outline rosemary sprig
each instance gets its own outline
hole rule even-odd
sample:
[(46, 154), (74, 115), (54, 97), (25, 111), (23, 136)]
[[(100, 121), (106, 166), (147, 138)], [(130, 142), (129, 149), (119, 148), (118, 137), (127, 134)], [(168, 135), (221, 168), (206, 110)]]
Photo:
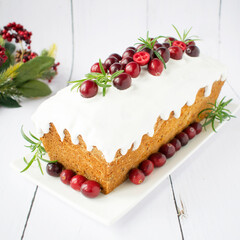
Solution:
[(99, 65), (102, 73), (91, 72), (87, 74), (86, 74), (84, 79), (74, 81), (70, 81), (70, 83), (75, 83), (71, 89), (72, 90), (76, 88), (77, 88), (77, 91), (80, 88), (82, 83), (87, 80), (93, 80), (98, 86), (103, 88), (103, 96), (107, 95), (106, 94), (106, 89), (112, 86), (112, 81), (119, 75), (125, 71), (122, 70), (118, 71), (111, 75), (108, 75), (105, 71), (101, 61), (101, 59), (99, 59)]
[(41, 140), (36, 137), (30, 132), (29, 131), (30, 137), (27, 136), (24, 132), (22, 126), (21, 131), (21, 133), (23, 137), (30, 145), (24, 147), (30, 148), (31, 152), (34, 153), (34, 154), (31, 160), (28, 163), (25, 157), (23, 158), (24, 162), (28, 165), (21, 171), (21, 173), (24, 172), (30, 168), (34, 161), (37, 161), (41, 172), (43, 174), (42, 166), (40, 161), (43, 161), (49, 163), (49, 162), (53, 163), (58, 161), (50, 161), (43, 158), (43, 156), (47, 153), (42, 145), (42, 144)]
[(231, 118), (235, 118), (235, 116), (233, 115), (231, 115), (231, 111), (225, 107), (232, 101), (232, 99), (228, 100), (229, 101), (224, 102), (225, 98), (225, 96), (218, 104), (216, 100), (214, 104), (212, 103), (208, 103), (211, 107), (204, 109), (198, 114), (199, 119), (200, 118), (202, 114), (206, 114), (205, 120), (204, 121), (203, 126), (205, 129), (206, 131), (206, 126), (210, 124), (211, 124), (213, 131), (216, 132), (215, 126), (215, 122), (216, 120), (220, 122), (221, 123), (226, 120), (228, 120), (228, 122)]
[[(199, 36), (191, 35), (193, 36), (188, 36), (192, 28), (191, 26), (191, 28), (187, 30), (187, 29), (184, 30), (183, 35), (180, 34), (177, 28), (173, 25), (172, 25), (176, 32), (177, 32), (177, 36), (178, 35), (180, 40), (186, 44), (193, 41), (196, 41), (201, 40), (197, 37)], [(194, 38), (195, 39), (190, 39), (190, 38)], [(169, 43), (171, 44), (170, 40)], [(187, 39), (188, 37), (188, 41)]]
[(141, 42), (135, 43), (135, 45), (143, 44), (142, 45), (138, 50), (138, 52), (144, 49), (145, 48), (151, 49), (157, 57), (158, 58), (163, 62), (164, 66), (165, 70), (166, 69), (166, 65), (165, 62), (159, 53), (155, 50), (153, 49), (154, 45), (159, 38), (165, 38), (165, 36), (159, 36), (152, 39), (149, 36), (149, 31), (147, 31), (147, 35), (146, 39), (145, 39), (141, 37), (137, 39)]

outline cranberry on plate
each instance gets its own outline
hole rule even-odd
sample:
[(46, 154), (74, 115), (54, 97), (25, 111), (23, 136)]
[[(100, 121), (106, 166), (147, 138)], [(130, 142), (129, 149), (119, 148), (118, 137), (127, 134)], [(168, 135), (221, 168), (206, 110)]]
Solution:
[(152, 161), (148, 160), (144, 160), (143, 163), (142, 161), (139, 167), (140, 171), (141, 169), (145, 176), (146, 176), (150, 175), (153, 171), (154, 169), (154, 165)]
[(135, 169), (131, 169), (129, 173), (129, 180), (133, 183), (137, 185), (141, 184), (145, 179), (145, 175), (144, 175), (143, 171), (137, 168), (133, 168)]
[(155, 167), (159, 167), (163, 166), (166, 162), (166, 156), (163, 154), (159, 152), (158, 152), (151, 154), (148, 159), (153, 162), (154, 166)]
[(172, 157), (175, 153), (176, 152), (175, 148), (171, 143), (167, 143), (167, 144), (162, 145), (159, 151), (167, 157), (165, 158), (169, 158)]
[(63, 183), (69, 185), (71, 180), (74, 175), (75, 177), (75, 174), (72, 170), (68, 169), (66, 169), (62, 171), (60, 175), (60, 178)]
[(92, 180), (88, 180), (84, 182), (81, 186), (81, 191), (83, 195), (89, 198), (94, 198), (98, 196), (101, 190), (100, 184), (97, 182)]
[(74, 190), (79, 191), (80, 191), (82, 184), (88, 179), (81, 175), (76, 175), (72, 177), (70, 181), (70, 185)]

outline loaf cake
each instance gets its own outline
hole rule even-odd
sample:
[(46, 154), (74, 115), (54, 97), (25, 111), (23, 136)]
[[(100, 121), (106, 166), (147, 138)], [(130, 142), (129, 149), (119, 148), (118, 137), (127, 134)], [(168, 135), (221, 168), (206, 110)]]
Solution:
[(131, 87), (123, 91), (112, 87), (107, 90), (107, 94), (103, 97), (100, 92), (94, 98), (82, 98), (78, 91), (71, 91), (71, 85), (61, 90), (55, 95), (41, 104), (32, 117), (41, 140), (51, 160), (58, 160), (66, 169), (71, 169), (77, 173), (83, 175), (89, 179), (97, 181), (101, 185), (103, 194), (108, 194), (127, 179), (129, 170), (138, 166), (143, 160), (156, 151), (194, 121), (200, 121), (197, 114), (207, 107), (209, 102), (213, 102), (217, 99), (225, 80), (225, 67), (217, 61), (202, 54), (198, 57), (191, 57), (185, 54), (181, 60), (170, 59), (167, 64), (167, 68), (162, 72), (161, 76), (151, 76), (143, 66), (140, 76), (133, 79)]

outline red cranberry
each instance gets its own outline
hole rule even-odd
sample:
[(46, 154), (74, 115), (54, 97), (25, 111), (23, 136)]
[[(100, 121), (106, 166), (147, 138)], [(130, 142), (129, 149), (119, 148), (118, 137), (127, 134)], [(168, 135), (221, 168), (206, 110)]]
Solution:
[(170, 57), (170, 53), (168, 49), (164, 47), (161, 47), (156, 50), (161, 56), (165, 62), (166, 63), (169, 61)]
[(138, 63), (134, 62), (131, 62), (127, 64), (125, 68), (125, 72), (131, 76), (133, 78), (135, 78), (139, 76), (141, 71), (141, 69)]
[(73, 176), (70, 182), (70, 185), (74, 190), (79, 191), (81, 190), (81, 187), (83, 183), (88, 179), (81, 175), (76, 175), (74, 176)]
[(193, 45), (189, 46), (188, 46), (185, 51), (188, 56), (194, 57), (198, 57), (200, 53), (200, 51), (198, 47)]
[(115, 62), (117, 63), (112, 64), (109, 69), (109, 73), (112, 75), (114, 73), (118, 71), (123, 70), (123, 65), (121, 63)]
[(132, 58), (135, 53), (135, 51), (131, 49), (130, 49), (128, 50), (127, 50), (123, 53), (122, 58), (123, 59), (127, 57), (131, 57)]
[(172, 45), (173, 46), (177, 46), (181, 48), (183, 52), (184, 51), (186, 50), (186, 44), (184, 42), (180, 41), (174, 41)]
[(156, 50), (160, 47), (162, 47), (162, 44), (157, 42), (156, 42), (153, 47), (154, 50)]
[(196, 135), (196, 131), (193, 127), (189, 126), (188, 127), (184, 129), (184, 131), (188, 136), (189, 139), (191, 139), (195, 137)]
[(132, 57), (128, 57), (123, 59), (122, 59), (120, 63), (123, 65), (123, 70), (125, 67), (128, 63), (133, 61), (133, 58)]
[(69, 185), (72, 178), (75, 174), (72, 170), (68, 169), (66, 169), (62, 171), (60, 175), (60, 178), (63, 183)]
[(86, 98), (90, 98), (96, 95), (98, 91), (98, 87), (96, 83), (92, 80), (87, 80), (83, 82), (80, 87), (80, 92), (82, 96)]
[(164, 43), (162, 43), (162, 47), (169, 48), (171, 46), (170, 43), (166, 42)]
[(173, 59), (178, 60), (182, 59), (183, 53), (182, 49), (180, 47), (176, 46), (172, 46), (168, 48), (170, 53), (170, 57)]
[(47, 173), (52, 176), (57, 177), (59, 177), (62, 171), (63, 166), (62, 165), (62, 164), (58, 162), (53, 162), (55, 163), (48, 163), (46, 167)]
[(149, 62), (148, 67), (148, 72), (153, 75), (156, 76), (160, 76), (163, 70), (164, 66), (162, 62), (157, 58), (155, 58)]
[(170, 158), (174, 155), (176, 151), (174, 146), (170, 143), (168, 143), (163, 145), (162, 145), (159, 151), (165, 155), (167, 157), (165, 158)]
[(182, 146), (184, 146), (188, 143), (189, 139), (187, 134), (184, 132), (180, 132), (180, 133), (176, 135), (176, 138), (180, 140), (178, 141), (180, 141)]
[(180, 139), (174, 138), (170, 141), (170, 142), (174, 147), (176, 151), (180, 150), (181, 146), (182, 146), (180, 141), (178, 140)]
[[(196, 45), (194, 41), (191, 41), (187, 43), (186, 44), (187, 48), (189, 46), (195, 46)], [(189, 41), (191, 39), (186, 39), (185, 42)]]
[(166, 38), (164, 42), (170, 43), (172, 45), (173, 42), (177, 40), (177, 39), (173, 37), (169, 37), (167, 38)]
[(84, 182), (81, 187), (81, 191), (83, 194), (85, 196), (89, 198), (94, 198), (98, 196), (101, 190), (100, 185), (98, 182), (92, 180), (88, 180)]
[(159, 167), (163, 166), (166, 162), (166, 156), (163, 154), (159, 152), (156, 152), (149, 156), (149, 160), (153, 162), (154, 166), (155, 167)]
[(114, 77), (113, 84), (114, 86), (120, 90), (124, 90), (130, 87), (131, 85), (132, 79), (131, 81), (131, 76), (129, 74), (125, 73), (122, 73), (119, 75), (115, 78)]
[(141, 169), (145, 176), (146, 176), (150, 175), (153, 171), (154, 169), (154, 165), (152, 161), (148, 160), (144, 160), (143, 163), (142, 161), (139, 167), (140, 171)]
[(117, 58), (112, 56), (112, 57), (107, 58), (104, 63), (107, 68), (108, 70), (109, 68), (113, 63), (118, 62), (118, 59)]
[[(93, 72), (102, 73), (102, 72), (100, 68), (99, 63), (95, 63), (94, 66), (93, 64), (90, 71)], [(106, 68), (105, 64), (102, 64), (106, 74), (107, 71), (107, 66)]]
[(136, 54), (137, 49), (136, 48), (131, 46), (132, 47), (128, 47), (125, 51), (129, 50), (133, 50)]
[(114, 57), (118, 59), (116, 60), (120, 61), (122, 58), (119, 54), (115, 53), (112, 54), (108, 57)]
[(198, 134), (202, 131), (202, 127), (201, 123), (197, 122), (195, 122), (190, 125), (191, 126), (195, 129), (196, 133), (197, 134)]
[(150, 54), (146, 52), (138, 52), (134, 54), (133, 59), (133, 60), (139, 64), (141, 66), (143, 66), (147, 64), (150, 60)]
[(153, 59), (154, 57), (154, 53), (152, 49), (146, 48), (144, 48), (140, 51), (143, 52), (141, 51), (149, 53), (150, 55), (150, 59)]
[(137, 185), (142, 183), (145, 179), (145, 176), (143, 172), (142, 171), (142, 170), (135, 168), (133, 169), (131, 169), (129, 173), (129, 180), (133, 183)]

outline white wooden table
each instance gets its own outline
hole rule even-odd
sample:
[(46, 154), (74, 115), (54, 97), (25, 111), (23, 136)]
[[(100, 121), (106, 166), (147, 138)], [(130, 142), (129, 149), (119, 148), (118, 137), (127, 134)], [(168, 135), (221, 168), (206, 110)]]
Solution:
[[(1, 178), (0, 189), (0, 239), (20, 239), (28, 240), (57, 239), (162, 239), (166, 240), (185, 239), (189, 240), (240, 239), (240, 157), (239, 139), (240, 127), (239, 112), (237, 118), (230, 121), (206, 144), (192, 156), (188, 160), (184, 165), (177, 170), (130, 212), (112, 226), (107, 227), (85, 216), (16, 174), (9, 166), (10, 162), (22, 156), (27, 153), (20, 132), (21, 125), (25, 126), (26, 130), (35, 130), (30, 118), (36, 107), (45, 99), (26, 100), (22, 102), (22, 108), (14, 109), (0, 108), (0, 174)], [(57, 60), (61, 62), (58, 75), (51, 84), (54, 93), (66, 85), (69, 79), (76, 80), (85, 73), (89, 71), (89, 67), (100, 58), (104, 59), (112, 52), (122, 52), (127, 47), (136, 42), (137, 37), (145, 35), (148, 29), (152, 36), (160, 34), (175, 34), (170, 24), (174, 24), (181, 29), (193, 26), (192, 33), (201, 37), (204, 41), (199, 42), (201, 51), (211, 56), (218, 58), (228, 66), (229, 72), (226, 89), (232, 88), (236, 95), (240, 95), (239, 67), (240, 63), (240, 40), (239, 18), (240, 0), (210, 0), (195, 1), (185, 0), (181, 1), (167, 0), (100, 0), (44, 0), (38, 1), (24, 0), (20, 1), (10, 0), (0, 0), (0, 26), (6, 25), (10, 21), (17, 21), (33, 32), (33, 49), (38, 51), (54, 42), (58, 45), (58, 53)], [(181, 200), (184, 205), (186, 216), (178, 216), (177, 209), (182, 210)]]

